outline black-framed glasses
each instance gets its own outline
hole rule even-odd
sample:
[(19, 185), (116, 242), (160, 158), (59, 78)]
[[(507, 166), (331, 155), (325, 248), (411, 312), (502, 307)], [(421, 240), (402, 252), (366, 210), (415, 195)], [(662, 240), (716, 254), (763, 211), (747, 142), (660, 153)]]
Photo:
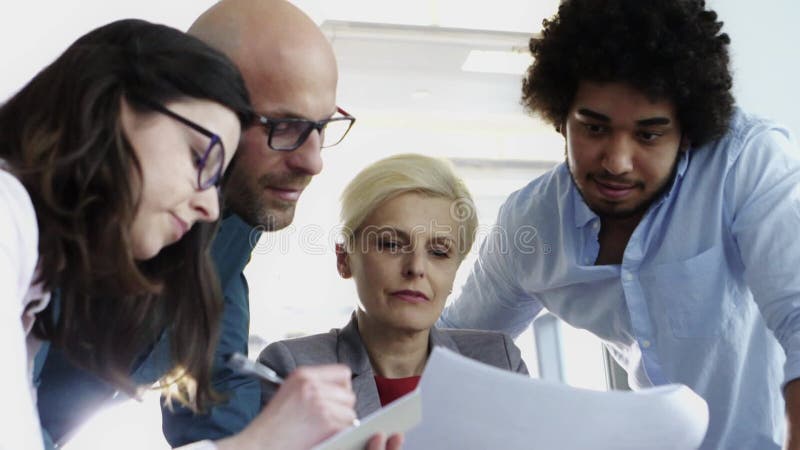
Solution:
[(302, 146), (313, 130), (319, 131), (323, 149), (334, 146), (342, 141), (354, 123), (356, 118), (337, 106), (337, 112), (342, 116), (336, 116), (318, 121), (299, 118), (270, 118), (255, 114), (258, 123), (263, 126), (267, 135), (267, 143), (270, 148), (277, 151), (292, 151)]
[(213, 186), (218, 188), (221, 184), (225, 157), (225, 149), (220, 137), (216, 134), (210, 131), (198, 124), (170, 110), (159, 103), (146, 99), (137, 99), (142, 103), (156, 111), (164, 114), (172, 118), (205, 136), (209, 138), (209, 143), (202, 155), (198, 154), (193, 151), (194, 163), (198, 170), (197, 183), (198, 190), (206, 190)]

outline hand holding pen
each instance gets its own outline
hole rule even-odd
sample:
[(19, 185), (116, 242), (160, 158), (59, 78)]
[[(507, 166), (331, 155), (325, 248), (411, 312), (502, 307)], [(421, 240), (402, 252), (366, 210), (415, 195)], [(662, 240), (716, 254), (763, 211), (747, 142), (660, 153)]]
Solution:
[[(281, 385), (284, 383), (284, 379), (280, 376), (271, 368), (259, 362), (250, 359), (241, 353), (237, 352), (229, 356), (227, 364), (230, 368), (239, 373), (257, 378), (270, 383)], [(358, 426), (360, 423), (358, 419), (354, 418), (351, 424), (353, 426)]]
[[(359, 424), (354, 411), (355, 399), (351, 384), (351, 372), (346, 366), (338, 365), (309, 366), (297, 368), (284, 379), (267, 366), (241, 355), (234, 354), (228, 361), (228, 366), (236, 371), (280, 386), (275, 394), (257, 417), (240, 433), (227, 439), (218, 447), (222, 450), (248, 448), (306, 449), (315, 446), (344, 428)], [(367, 450), (400, 450), (403, 440), (402, 435), (385, 436), (377, 433), (368, 443)]]

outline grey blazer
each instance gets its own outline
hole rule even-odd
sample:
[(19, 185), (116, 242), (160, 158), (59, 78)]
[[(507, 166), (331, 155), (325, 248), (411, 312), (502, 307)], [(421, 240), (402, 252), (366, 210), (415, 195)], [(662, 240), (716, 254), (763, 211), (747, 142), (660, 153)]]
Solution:
[[(354, 314), (349, 323), (342, 329), (335, 328), (327, 333), (273, 342), (262, 351), (257, 360), (272, 368), (280, 375), (285, 377), (298, 366), (341, 363), (349, 366), (352, 372), (352, 386), (357, 398), (356, 407), (357, 416), (361, 418), (381, 408), (379, 397), (368, 355), (362, 343)], [(509, 336), (498, 332), (431, 328), (430, 346), (441, 346), (478, 361), (503, 369), (528, 374), (527, 367), (521, 358), (519, 350)], [(276, 392), (277, 386), (264, 383), (262, 387), (262, 404), (266, 404)]]

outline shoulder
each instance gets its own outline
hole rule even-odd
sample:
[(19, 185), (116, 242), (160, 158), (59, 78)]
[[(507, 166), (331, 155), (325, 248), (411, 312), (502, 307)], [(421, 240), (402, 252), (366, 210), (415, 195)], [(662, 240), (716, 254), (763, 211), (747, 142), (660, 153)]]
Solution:
[(0, 167), (0, 207), (4, 211), (12, 214), (3, 214), (0, 219), (6, 222), (13, 222), (18, 224), (23, 229), (30, 229), (30, 225), (36, 225), (35, 211), (28, 192), (17, 178)]
[(507, 335), (501, 332), (477, 330), (453, 329), (442, 328), (438, 330), (448, 336), (455, 344), (460, 354), (478, 361), (504, 369), (514, 369), (519, 360), (519, 351), (511, 338)]
[(307, 336), (276, 341), (268, 345), (259, 356), (259, 360), (267, 364), (290, 360), (292, 365), (296, 366), (307, 365), (330, 364), (337, 362), (337, 354), (339, 329), (334, 329), (329, 332)]
[(570, 206), (571, 192), (573, 188), (570, 174), (565, 162), (561, 163), (540, 176), (534, 179), (522, 188), (510, 194), (500, 209), (496, 224), (497, 229), (492, 229), (492, 232), (502, 232), (513, 235), (529, 231), (536, 235), (536, 230), (541, 231), (554, 227), (559, 228), (559, 218), (565, 215), (565, 210)]
[(38, 226), (34, 208), (29, 195), (23, 185), (11, 174), (0, 168), (0, 249), (7, 257), (11, 258), (18, 272), (15, 280), (4, 280), (4, 282), (13, 282), (21, 293), (26, 292), (31, 283), (38, 259)]
[(747, 113), (737, 108), (732, 116), (728, 131), (720, 138), (702, 147), (695, 149), (697, 156), (703, 155), (702, 159), (710, 161), (717, 160), (725, 167), (729, 167), (737, 161), (770, 158), (780, 154), (796, 153), (791, 134), (787, 128), (769, 119), (755, 115)]

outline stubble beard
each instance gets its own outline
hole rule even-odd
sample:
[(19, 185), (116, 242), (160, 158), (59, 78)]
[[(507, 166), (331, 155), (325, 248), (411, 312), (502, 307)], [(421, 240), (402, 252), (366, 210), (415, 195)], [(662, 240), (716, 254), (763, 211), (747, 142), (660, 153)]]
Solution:
[[(576, 189), (581, 196), (585, 204), (596, 214), (602, 219), (619, 220), (623, 220), (638, 216), (642, 217), (654, 202), (658, 199), (668, 190), (676, 176), (677, 168), (677, 163), (680, 157), (680, 151), (671, 167), (670, 175), (654, 193), (629, 209), (620, 210), (606, 207), (595, 202), (590, 202), (577, 181), (573, 170), (569, 163), (569, 159), (565, 158), (569, 174)], [(585, 178), (587, 182), (593, 183), (593, 174), (587, 174)], [(641, 182), (636, 189), (644, 190), (647, 187)]]
[(291, 224), (295, 213), (295, 202), (287, 202), (276, 199), (265, 198), (266, 194), (265, 190), (271, 180), (271, 176), (265, 175), (248, 184), (246, 177), (233, 175), (225, 188), (225, 197), (229, 209), (240, 217), (251, 226), (258, 227), (263, 231), (276, 231), (284, 228)]

